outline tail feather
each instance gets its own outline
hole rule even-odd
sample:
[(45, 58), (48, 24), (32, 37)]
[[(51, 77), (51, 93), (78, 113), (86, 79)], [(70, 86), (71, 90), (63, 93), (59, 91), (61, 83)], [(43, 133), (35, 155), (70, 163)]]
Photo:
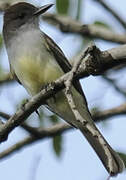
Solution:
[(123, 171), (124, 167), (123, 161), (121, 160), (119, 156), (111, 147), (104, 138), (95, 125), (92, 119), (86, 103), (80, 94), (73, 88), (72, 90), (73, 98), (74, 101), (78, 111), (80, 115), (81, 116), (77, 118), (79, 119), (76, 119), (70, 107), (66, 98), (65, 99), (64, 91), (61, 92), (56, 94), (55, 97), (55, 102), (53, 98), (51, 100), (51, 98), (47, 101), (49, 109), (54, 112), (61, 117), (67, 122), (80, 130), (87, 139), (103, 163), (103, 164), (108, 172), (111, 176), (117, 175), (119, 173)]

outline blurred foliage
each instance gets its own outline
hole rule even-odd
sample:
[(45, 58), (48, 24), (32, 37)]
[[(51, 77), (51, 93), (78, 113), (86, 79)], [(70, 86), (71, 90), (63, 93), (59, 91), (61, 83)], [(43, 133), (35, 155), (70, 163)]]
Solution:
[[(101, 108), (97, 106), (98, 107), (93, 107), (91, 110), (92, 117), (93, 116), (98, 116), (99, 114), (100, 111), (101, 113), (102, 109)], [(99, 122), (101, 125), (103, 129), (105, 129), (109, 127), (110, 127), (109, 120), (108, 122), (106, 118), (105, 122), (104, 120), (102, 121), (103, 120), (100, 121), (99, 119)], [(108, 119), (109, 119), (109, 118), (108, 117)], [(96, 120), (97, 120), (97, 119), (96, 118)]]
[(45, 126), (46, 124), (49, 125), (54, 125), (60, 122), (60, 119), (57, 115), (53, 114), (50, 115), (46, 113), (47, 112), (43, 109), (45, 108), (40, 107), (42, 108), (39, 108), (38, 112), (39, 114), (38, 119), (39, 117), (40, 125), (41, 126)]
[[(50, 115), (46, 115), (48, 114), (43, 110), (45, 109), (41, 108), (39, 110), (39, 118), (40, 126), (44, 126), (45, 127), (47, 123), (48, 126), (51, 122), (51, 125), (54, 125), (60, 122), (60, 118), (56, 115), (54, 114)], [(57, 135), (59, 136), (56, 136), (52, 138), (52, 145), (53, 151), (56, 155), (57, 157), (61, 157), (60, 156), (62, 152), (62, 144), (63, 146), (62, 141), (63, 138), (62, 135)]]
[[(34, 116), (31, 115), (27, 120), (28, 124), (31, 124), (29, 123), (35, 120), (33, 119), (37, 119), (39, 122), (39, 126), (43, 127), (47, 127), (51, 125), (54, 125), (60, 122), (60, 118), (56, 115), (51, 113), (51, 115), (49, 115), (43, 107), (42, 105), (34, 114)], [(17, 110), (20, 108), (22, 108), (22, 110), (25, 105), (29, 100), (27, 98), (23, 98), (21, 102), (15, 105), (16, 110)]]
[(39, 113), (38, 117), (39, 123), (40, 126), (44, 126), (43, 122), (44, 124), (45, 114), (42, 107), (40, 108), (39, 109), (38, 113)]
[(24, 98), (26, 99), (22, 99), (22, 102), (21, 100), (20, 104), (17, 105), (18, 110), (22, 105), (22, 107), (25, 106), (25, 105), (28, 101), (28, 99)]
[(24, 1), (25, 3), (25, 0), (0, 0), (0, 11), (3, 11), (11, 5), (15, 3), (16, 3)]
[(0, 0), (0, 5), (6, 3), (11, 4), (23, 1), (25, 2), (27, 0)]
[(49, 118), (53, 125), (54, 124), (55, 124), (59, 122), (59, 119), (57, 115), (53, 114), (54, 115), (49, 116)]
[(100, 110), (100, 108), (98, 107), (93, 107), (91, 110), (92, 115), (94, 115), (94, 116), (98, 114)]
[[(79, 0), (75, 2), (72, 0), (56, 0), (56, 9), (58, 14), (67, 15), (69, 15), (75, 17), (76, 20), (79, 20), (81, 15), (81, 12), (82, 0)], [(74, 7), (74, 14), (71, 14), (71, 7)]]
[[(39, 113), (40, 126), (44, 126), (45, 123), (44, 123), (46, 120), (46, 124), (51, 123), (51, 125), (54, 125), (60, 122), (60, 118), (56, 115), (55, 114), (49, 115), (48, 116), (42, 108), (40, 108)], [(63, 138), (62, 135), (59, 135), (52, 138), (52, 144), (53, 150), (57, 157), (61, 157), (60, 156), (62, 152), (62, 144), (63, 146), (62, 141)]]
[(59, 136), (55, 136), (52, 140), (53, 149), (57, 157), (61, 157), (60, 156), (62, 152), (62, 148), (63, 150), (62, 145), (63, 145), (62, 140), (63, 140), (62, 135), (57, 135)]
[(126, 154), (119, 152), (118, 151), (119, 156), (120, 156), (124, 163), (126, 169)]
[(102, 21), (97, 21), (99, 20), (96, 21), (92, 24), (99, 26), (101, 26), (110, 30), (112, 30), (112, 27), (108, 24)]
[(2, 48), (3, 42), (3, 38), (1, 34), (0, 35), (0, 50)]
[(3, 68), (1, 64), (0, 65), (0, 77), (1, 75), (0, 80), (2, 76), (4, 76)]
[(70, 2), (70, 0), (56, 0), (56, 8), (58, 13), (60, 14), (64, 14), (64, 15), (68, 14)]
[(81, 11), (82, 0), (78, 0), (77, 3), (78, 1), (77, 8), (76, 20), (79, 20), (80, 19)]

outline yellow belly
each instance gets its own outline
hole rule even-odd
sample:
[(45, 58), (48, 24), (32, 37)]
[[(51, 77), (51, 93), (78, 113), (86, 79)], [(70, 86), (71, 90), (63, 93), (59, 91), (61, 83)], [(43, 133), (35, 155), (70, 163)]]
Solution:
[(27, 56), (26, 58), (21, 58), (17, 61), (15, 71), (17, 76), (21, 82), (25, 87), (30, 94), (33, 95), (34, 95), (40, 91), (42, 87), (43, 86), (48, 83), (54, 81), (63, 74), (59, 67), (56, 63), (52, 63), (53, 60), (50, 59), (46, 61), (45, 60), (41, 60), (37, 59), (36, 60), (32, 58)]

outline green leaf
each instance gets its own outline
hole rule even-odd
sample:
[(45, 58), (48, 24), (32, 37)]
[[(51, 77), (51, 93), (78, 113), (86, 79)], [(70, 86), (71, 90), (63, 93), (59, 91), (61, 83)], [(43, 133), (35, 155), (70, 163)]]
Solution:
[(120, 156), (124, 163), (126, 169), (126, 154), (119, 152), (118, 151), (119, 156)]
[(39, 113), (38, 111), (39, 115), (37, 115), (38, 117), (38, 119), (41, 127), (42, 125), (43, 127), (44, 123), (43, 125), (45, 117), (46, 116), (44, 112), (42, 107), (40, 108), (39, 109)]
[(1, 33), (0, 35), (0, 48), (2, 48), (3, 43), (3, 39)]
[(61, 155), (62, 149), (62, 136), (60, 135), (56, 136), (53, 138), (53, 149), (57, 157), (59, 157)]
[(50, 121), (54, 124), (58, 123), (59, 121), (59, 119), (57, 115), (53, 114), (54, 115), (49, 116)]
[(17, 109), (18, 109), (22, 107), (23, 108), (24, 107), (26, 103), (28, 103), (29, 100), (26, 98), (22, 99), (22, 101), (17, 105)]
[(78, 2), (76, 3), (78, 3), (77, 7), (77, 11), (76, 20), (79, 20), (80, 19), (81, 11), (82, 4), (82, 0), (78, 0)]
[(0, 65), (0, 80), (3, 75), (4, 77), (4, 72), (2, 71), (4, 71), (1, 64)]
[(69, 6), (70, 3), (69, 0), (56, 0), (56, 4), (57, 12), (60, 14), (65, 14), (63, 15), (68, 14)]
[(94, 116), (98, 114), (100, 112), (100, 108), (98, 107), (93, 107), (91, 110), (91, 112)]
[(108, 29), (112, 30), (112, 27), (108, 24), (104, 23), (106, 22), (98, 21), (96, 21), (92, 24), (96, 25), (101, 26)]

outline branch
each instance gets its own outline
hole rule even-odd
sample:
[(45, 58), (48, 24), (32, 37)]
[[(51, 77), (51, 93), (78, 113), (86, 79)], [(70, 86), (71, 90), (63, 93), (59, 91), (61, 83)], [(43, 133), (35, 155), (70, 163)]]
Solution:
[(96, 122), (100, 122), (104, 120), (108, 120), (106, 119), (111, 118), (118, 115), (126, 115), (126, 103), (123, 104), (117, 107), (109, 109), (110, 110), (99, 111), (95, 111), (97, 112), (92, 113), (93, 120)]
[[(45, 138), (52, 137), (59, 134), (66, 132), (68, 130), (72, 129), (72, 127), (70, 125), (66, 124), (60, 124), (53, 126), (50, 128), (44, 129), (38, 128), (34, 128), (38, 134), (38, 136), (29, 136), (27, 137), (23, 140), (19, 142), (7, 149), (0, 153), (0, 159), (2, 159), (23, 148), (28, 145), (33, 143), (39, 140), (44, 140)], [(93, 119), (95, 122), (99, 122), (105, 120), (114, 116), (121, 115), (126, 115), (126, 103), (114, 108), (107, 110), (105, 110), (101, 112), (98, 111), (92, 114)], [(6, 119), (10, 118), (10, 115), (6, 114), (7, 113), (0, 112), (0, 116)]]
[(49, 128), (45, 129), (40, 128), (38, 129), (39, 137), (31, 136), (26, 137), (25, 139), (17, 143), (4, 151), (0, 153), (0, 159), (2, 159), (8, 156), (18, 150), (25, 147), (26, 146), (35, 142), (39, 140), (44, 140), (46, 138), (52, 137), (65, 132), (68, 130), (72, 129), (73, 128), (69, 125), (64, 123), (65, 124), (61, 124), (55, 125)]
[[(23, 122), (20, 126), (25, 130), (31, 135), (36, 137), (40, 137), (39, 136), (38, 128), (35, 128), (30, 126), (24, 122), (24, 124)], [(8, 114), (3, 112), (0, 112), (0, 116), (3, 118), (7, 120), (11, 118), (11, 115)]]
[[(78, 69), (78, 70), (74, 75), (73, 81), (86, 76), (89, 76), (89, 74), (97, 75), (102, 73), (106, 70), (113, 67), (118, 65), (122, 63), (126, 63), (126, 53), (125, 48), (126, 50), (126, 45), (124, 45), (117, 48), (114, 48), (108, 51), (101, 52), (96, 46), (90, 47), (88, 53), (89, 51), (89, 54), (85, 62), (84, 60), (83, 60)], [(37, 109), (49, 98), (55, 94), (59, 91), (64, 88), (64, 83), (69, 76), (72, 72), (70, 71), (55, 81), (55, 82), (48, 85), (47, 88), (44, 89), (39, 93), (30, 99), (28, 103), (27, 103), (14, 114), (4, 125), (0, 126), (0, 142), (5, 141), (7, 138), (9, 134), (13, 129), (21, 124), (26, 119)]]
[(111, 42), (122, 44), (125, 44), (126, 42), (126, 38), (125, 34), (119, 34), (112, 31), (104, 27), (96, 25), (84, 25), (80, 22), (72, 19), (72, 18), (66, 16), (53, 14), (47, 14), (42, 16), (43, 20), (47, 21), (50, 24), (55, 26), (61, 30), (62, 32), (69, 33), (73, 33), (78, 34), (82, 36), (88, 36), (92, 38), (95, 38), (105, 40)]
[[(110, 109), (109, 110), (99, 111), (93, 112), (93, 108), (92, 111), (91, 109), (92, 115), (93, 120), (97, 123), (103, 121), (104, 119), (104, 121), (108, 119), (109, 118), (119, 115), (126, 115), (126, 103), (125, 103), (121, 105)], [(0, 115), (1, 117), (6, 119), (7, 121), (10, 117), (11, 119), (11, 115), (8, 114), (3, 112), (0, 112)], [(22, 125), (20, 126), (27, 130), (29, 128), (24, 128), (24, 124), (22, 127)], [(33, 128), (37, 130), (35, 131), (39, 131), (37, 129), (39, 128)], [(27, 131), (30, 133), (33, 133), (29, 131)], [(31, 127), (30, 125), (29, 127)]]
[(100, 4), (101, 4), (102, 7), (112, 15), (113, 15), (114, 18), (121, 24), (124, 29), (126, 29), (126, 22), (124, 21), (123, 20), (118, 13), (113, 10), (115, 9), (113, 9), (107, 5), (108, 4), (104, 2), (106, 1), (100, 0), (93, 0), (95, 1)]
[(122, 95), (123, 95), (124, 98), (126, 98), (126, 91), (122, 89), (116, 84), (115, 80), (110, 78), (105, 74), (102, 76), (104, 79), (105, 80), (114, 87), (115, 90)]

